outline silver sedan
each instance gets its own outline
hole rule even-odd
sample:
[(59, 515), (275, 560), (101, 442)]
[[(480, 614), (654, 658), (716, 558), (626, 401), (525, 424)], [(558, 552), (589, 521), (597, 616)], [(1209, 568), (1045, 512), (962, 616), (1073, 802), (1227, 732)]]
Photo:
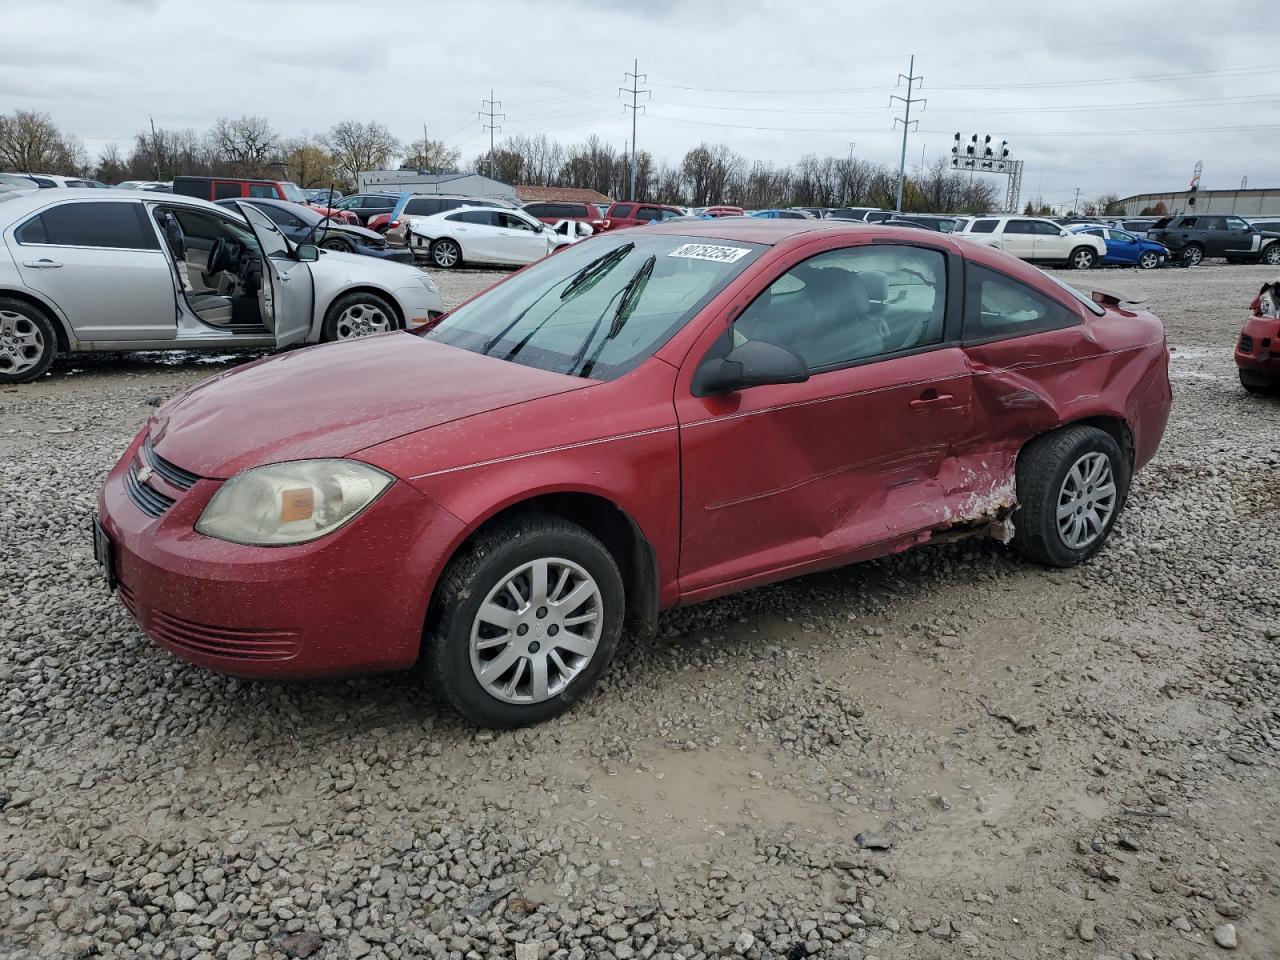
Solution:
[(0, 194), (0, 383), (28, 382), (44, 374), (58, 352), (284, 347), (291, 344), (343, 340), (391, 330), (420, 328), (444, 313), (439, 291), (433, 280), (415, 267), (327, 250), (288, 240), (267, 217), (247, 203), (230, 210), (198, 199), (150, 192), (69, 189)]

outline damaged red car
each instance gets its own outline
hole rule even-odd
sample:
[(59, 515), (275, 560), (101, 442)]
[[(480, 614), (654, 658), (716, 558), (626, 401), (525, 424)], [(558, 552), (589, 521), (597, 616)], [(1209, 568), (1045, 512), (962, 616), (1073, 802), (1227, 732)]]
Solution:
[(519, 272), (452, 312), (426, 335), (399, 333), (297, 351), (243, 366), (198, 385), (159, 408), (107, 478), (98, 500), (94, 549), (121, 599), (155, 643), (211, 670), (249, 678), (304, 678), (418, 667), (439, 697), (473, 720), (496, 726), (527, 725), (564, 711), (603, 674), (621, 639), (653, 628), (660, 610), (961, 535), (996, 534), (1029, 559), (1058, 567), (1081, 563), (1103, 546), (1124, 504), (1132, 475), (1156, 452), (1169, 411), (1168, 355), (1161, 321), (1110, 294), (1083, 295), (1000, 251), (913, 229), (809, 220), (725, 220), (658, 225), (593, 237)]
[(1280, 279), (1264, 285), (1251, 304), (1251, 316), (1245, 323), (1236, 344), (1234, 354), (1242, 386), (1251, 393), (1280, 395)]

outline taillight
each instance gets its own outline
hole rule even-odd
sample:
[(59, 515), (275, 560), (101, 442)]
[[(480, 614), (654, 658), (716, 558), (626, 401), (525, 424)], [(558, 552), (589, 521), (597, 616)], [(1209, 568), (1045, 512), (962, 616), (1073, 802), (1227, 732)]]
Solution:
[(388, 227), (389, 229), (398, 227), (400, 225), (398, 220), (393, 220), (388, 223)]

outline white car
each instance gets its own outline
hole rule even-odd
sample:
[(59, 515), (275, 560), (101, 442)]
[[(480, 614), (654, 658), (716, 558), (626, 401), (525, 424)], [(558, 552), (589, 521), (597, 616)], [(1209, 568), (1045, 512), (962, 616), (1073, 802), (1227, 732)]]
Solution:
[(151, 192), (119, 190), (59, 189), (0, 193), (0, 384), (27, 382), (44, 374), (58, 352), (284, 347), (293, 343), (345, 340), (377, 332), (423, 327), (443, 314), (443, 303), (436, 282), (414, 266), (292, 243), (260, 209), (241, 201), (235, 211), (195, 198)]
[(510, 266), (522, 266), (538, 260), (560, 247), (573, 242), (571, 238), (557, 232), (521, 210), (486, 207), (463, 207), (430, 216), (413, 218), (408, 223), (408, 243), (416, 256), (428, 259), (434, 266), (447, 269), (467, 264), (486, 264)]
[(1020, 216), (976, 216), (962, 226), (958, 225), (952, 235), (997, 248), (1029, 262), (1069, 266), (1074, 269), (1089, 269), (1099, 264), (1106, 253), (1106, 242), (1100, 237), (1072, 233), (1064, 227), (1047, 219)]

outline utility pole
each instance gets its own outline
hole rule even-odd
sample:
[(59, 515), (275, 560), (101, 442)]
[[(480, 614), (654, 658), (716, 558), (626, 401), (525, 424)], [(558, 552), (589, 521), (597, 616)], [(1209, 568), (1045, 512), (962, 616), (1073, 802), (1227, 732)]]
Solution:
[(630, 87), (619, 87), (619, 95), (626, 93), (631, 93), (631, 104), (623, 103), (624, 110), (631, 109), (633, 125), (631, 140), (631, 149), (629, 171), (629, 184), (628, 199), (632, 201), (636, 199), (635, 193), (636, 169), (636, 148), (637, 116), (639, 111), (645, 109), (643, 105), (639, 104), (639, 97), (642, 93), (651, 98), (651, 91), (639, 87), (643, 82), (647, 82), (647, 75), (638, 73), (638, 58), (633, 61), (633, 71), (624, 74), (624, 79), (628, 79), (632, 82)]
[(423, 147), (421, 159), (422, 161), (421, 167), (425, 170), (427, 166), (428, 152), (428, 135), (426, 122), (424, 120), (423, 127)]
[(902, 202), (905, 174), (905, 168), (908, 134), (913, 122), (918, 126), (918, 121), (911, 121), (910, 116), (912, 103), (927, 103), (926, 98), (913, 98), (912, 93), (917, 82), (922, 81), (923, 77), (914, 75), (914, 54), (910, 60), (909, 73), (905, 75), (899, 74), (899, 84), (905, 79), (908, 85), (906, 98), (892, 94), (890, 101), (898, 100), (904, 104), (904, 116), (900, 118), (894, 117), (894, 126), (901, 122), (903, 127), (902, 144), (895, 211), (900, 213), (902, 209)]
[(1073, 205), (1071, 213), (1072, 217), (1076, 215), (1078, 206), (1078, 201), (1081, 190), (1078, 186), (1075, 190), (1075, 197), (1073, 201)]
[(500, 131), (501, 127), (497, 124), (497, 120), (505, 120), (505, 114), (495, 112), (501, 108), (501, 102), (494, 99), (494, 92), (491, 87), (490, 99), (482, 101), (482, 111), (478, 114), (481, 119), (488, 118), (488, 123), (482, 126), (482, 130), (487, 129), (490, 133), (490, 141), (489, 178), (495, 180), (495, 153), (494, 138), (495, 132)]
[(846, 169), (844, 173), (842, 188), (842, 198), (841, 205), (847, 207), (849, 204), (849, 188), (852, 172), (852, 165), (856, 141), (848, 141), (849, 151)]
[(149, 117), (152, 136), (152, 145), (153, 159), (155, 171), (155, 179), (159, 181), (160, 177), (159, 146), (153, 117)]

